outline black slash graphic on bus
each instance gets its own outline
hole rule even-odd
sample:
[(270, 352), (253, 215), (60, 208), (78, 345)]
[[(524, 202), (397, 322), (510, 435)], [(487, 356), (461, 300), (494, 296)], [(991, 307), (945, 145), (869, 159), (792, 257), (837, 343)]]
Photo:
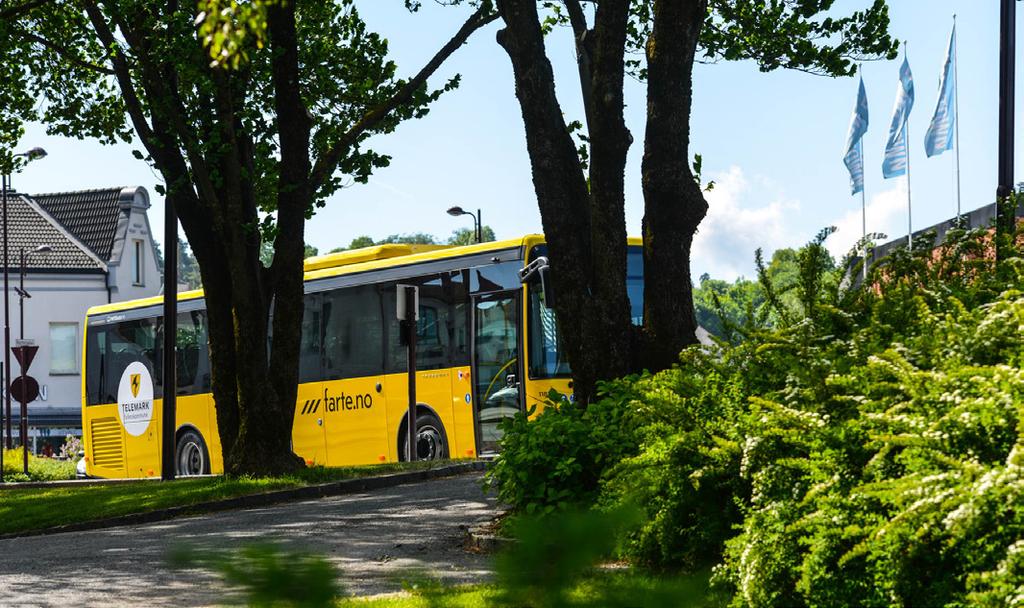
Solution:
[(304, 405), (300, 415), (311, 414), (317, 412), (321, 401), (319, 398), (315, 400), (307, 400)]

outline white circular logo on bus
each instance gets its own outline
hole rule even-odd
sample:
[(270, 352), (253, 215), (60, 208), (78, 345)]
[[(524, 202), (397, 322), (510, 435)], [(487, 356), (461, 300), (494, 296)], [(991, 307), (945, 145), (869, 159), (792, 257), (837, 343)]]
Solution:
[(146, 365), (140, 362), (133, 362), (127, 366), (120, 380), (118, 391), (118, 410), (120, 419), (127, 433), (133, 436), (140, 436), (146, 431), (153, 417), (153, 398), (154, 392), (152, 378)]

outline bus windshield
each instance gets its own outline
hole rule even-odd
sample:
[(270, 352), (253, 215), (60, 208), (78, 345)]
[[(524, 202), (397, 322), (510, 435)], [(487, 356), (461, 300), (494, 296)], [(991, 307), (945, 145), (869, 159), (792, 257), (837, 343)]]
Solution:
[[(571, 376), (571, 370), (561, 345), (561, 338), (553, 310), (544, 305), (544, 297), (539, 284), (529, 284), (529, 328), (528, 332), (529, 374), (530, 379), (545, 379)], [(643, 324), (643, 259), (642, 248), (638, 246), (630, 246), (627, 250), (627, 292), (630, 304), (632, 322), (636, 325)], [(542, 245), (532, 249), (530, 260), (546, 254), (546, 247)]]

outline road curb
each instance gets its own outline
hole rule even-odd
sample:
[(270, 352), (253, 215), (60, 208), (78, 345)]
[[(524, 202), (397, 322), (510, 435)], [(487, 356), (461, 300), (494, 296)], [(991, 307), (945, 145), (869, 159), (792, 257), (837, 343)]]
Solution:
[(73, 532), (87, 531), (114, 527), (152, 523), (182, 517), (215, 512), (252, 508), (300, 500), (306, 500), (392, 487), (440, 478), (460, 475), (486, 470), (486, 461), (474, 461), (446, 465), (435, 468), (339, 481), (316, 485), (268, 492), (168, 508), (23, 532), (0, 534), (0, 540)]

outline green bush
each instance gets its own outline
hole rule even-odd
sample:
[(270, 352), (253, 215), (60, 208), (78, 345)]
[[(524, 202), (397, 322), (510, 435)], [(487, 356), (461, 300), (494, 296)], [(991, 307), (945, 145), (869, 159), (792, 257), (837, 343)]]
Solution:
[(61, 460), (52, 458), (38, 457), (29, 453), (28, 464), (28, 475), (25, 475), (23, 465), (23, 451), (18, 449), (4, 451), (3, 469), (5, 482), (51, 481), (73, 479), (76, 475), (76, 464), (74, 460)]
[[(522, 420), (507, 430), (515, 459), (524, 460), (529, 449), (543, 451), (544, 466), (495, 477), (502, 491), (514, 488), (515, 495), (550, 507), (535, 493), (595, 501), (608, 509), (624, 503), (641, 505), (644, 518), (622, 546), (626, 558), (656, 567), (693, 570), (714, 562), (716, 584), (732, 593), (733, 606), (1010, 606), (1024, 598), (1024, 389), (1024, 261), (1004, 258), (994, 268), (984, 230), (953, 230), (937, 252), (925, 247), (894, 253), (870, 270), (866, 289), (858, 284), (859, 267), (844, 275), (849, 260), (834, 266), (823, 246), (828, 230), (796, 254), (799, 271), (785, 282), (770, 278), (758, 254), (762, 294), (768, 313), (748, 316), (742, 324), (723, 318), (727, 339), (713, 348), (684, 350), (677, 368), (617, 382), (614, 398), (590, 408), (623, 407), (630, 424), (599, 429), (609, 443), (636, 447), (604, 455), (599, 464), (578, 455), (580, 442), (597, 432), (597, 418), (589, 412), (561, 411), (560, 422), (539, 428)], [(572, 458), (571, 475), (555, 474)], [(606, 433), (620, 433), (622, 441), (608, 439)]]
[(638, 423), (633, 377), (603, 384), (600, 389), (605, 398), (584, 410), (572, 403), (560, 400), (556, 393), (552, 393), (550, 406), (529, 423), (525, 414), (520, 414), (502, 422), (502, 452), (487, 473), (487, 482), (497, 489), (499, 498), (516, 510), (530, 514), (542, 514), (593, 502), (599, 493), (601, 480), (606, 470), (626, 456), (635, 454), (639, 448)]

